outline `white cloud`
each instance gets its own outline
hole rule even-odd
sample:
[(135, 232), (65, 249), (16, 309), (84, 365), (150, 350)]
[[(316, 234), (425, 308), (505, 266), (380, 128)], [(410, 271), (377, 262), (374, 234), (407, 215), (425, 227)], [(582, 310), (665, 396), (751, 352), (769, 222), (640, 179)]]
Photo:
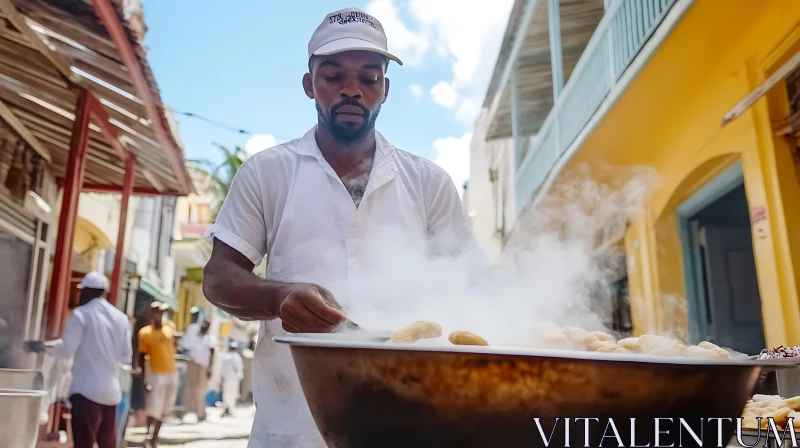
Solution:
[(275, 146), (277, 142), (275, 137), (269, 134), (255, 134), (249, 138), (245, 144), (245, 154), (249, 157), (265, 149)]
[(365, 9), (366, 12), (374, 16), (381, 22), (387, 35), (389, 51), (396, 55), (402, 60), (405, 65), (412, 66), (419, 66), (422, 62), (423, 58), (429, 47), (429, 40), (424, 32), (411, 32), (399, 17), (397, 8), (392, 0), (370, 0)]
[[(487, 86), (491, 77), (514, 0), (409, 0), (401, 2), (392, 0), (370, 0), (367, 10), (381, 20), (387, 32), (390, 49), (409, 55), (411, 64), (419, 64), (429, 51), (437, 58), (452, 61), (452, 81), (439, 87), (441, 104), (448, 108), (456, 108), (453, 118), (459, 123), (472, 127), (484, 98)], [(411, 18), (405, 23), (401, 20), (397, 5), (401, 5)]]
[(417, 84), (414, 84), (410, 86), (410, 90), (413, 97), (416, 102), (418, 102), (422, 99), (423, 93), (423, 89), (421, 85)]
[(454, 182), (459, 192), (460, 197), (463, 193), (463, 187), (469, 176), (470, 168), (470, 144), (472, 137), (472, 133), (467, 133), (460, 137), (453, 137), (441, 138), (434, 141), (433, 146), (437, 154), (434, 162), (447, 172)]
[(463, 98), (456, 109), (455, 116), (456, 120), (463, 125), (471, 127), (474, 126), (481, 111), (481, 104), (475, 97), (470, 97), (468, 98)]
[(432, 101), (448, 109), (452, 108), (457, 104), (458, 98), (458, 94), (451, 84), (444, 81), (441, 81), (434, 86), (431, 90)]

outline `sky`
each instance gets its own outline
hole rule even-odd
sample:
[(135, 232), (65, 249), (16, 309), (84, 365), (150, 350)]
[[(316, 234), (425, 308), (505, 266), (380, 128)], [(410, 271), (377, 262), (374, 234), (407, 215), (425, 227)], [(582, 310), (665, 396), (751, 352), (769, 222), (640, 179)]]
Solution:
[(144, 43), (165, 105), (176, 111), (193, 113), (237, 129), (244, 129), (254, 134), (241, 134), (192, 117), (177, 116), (187, 159), (217, 161), (223, 157), (214, 142), (232, 148), (239, 145), (250, 154), (302, 136), (317, 122), (314, 104), (303, 92), (300, 79), (307, 70), (307, 44), (311, 35), (328, 13), (354, 5), (375, 16), (384, 25), (388, 38), (389, 50), (400, 57), (404, 66), (390, 65), (387, 75), (391, 82), (389, 95), (375, 127), (396, 147), (432, 160), (448, 172), (460, 190), (469, 175), (469, 142), (493, 71), (513, 0), (353, 0), (349, 3), (333, 0), (278, 1), (272, 0), (239, 0), (228, 2), (213, 0), (142, 0), (147, 31)]

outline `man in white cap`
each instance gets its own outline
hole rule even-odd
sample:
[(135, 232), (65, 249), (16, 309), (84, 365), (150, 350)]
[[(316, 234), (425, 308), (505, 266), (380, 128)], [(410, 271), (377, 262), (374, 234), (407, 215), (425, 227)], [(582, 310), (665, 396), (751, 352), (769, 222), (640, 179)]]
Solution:
[(97, 272), (89, 272), (77, 287), (81, 290), (78, 305), (69, 316), (61, 339), (52, 342), (27, 344), (34, 351), (45, 349), (59, 359), (74, 358), (69, 401), (71, 405), (72, 427), (75, 448), (111, 448), (116, 447), (116, 412), (122, 396), (120, 384), (120, 365), (130, 365), (132, 360), (131, 327), (128, 317), (103, 298), (109, 287), (108, 278)]
[[(218, 307), (245, 320), (262, 320), (255, 357), (254, 396), (257, 409), (249, 446), (255, 448), (278, 446), (324, 446), (302, 392), (289, 350), (271, 340), (271, 335), (292, 332), (329, 332), (347, 319), (331, 291), (348, 277), (371, 263), (368, 256), (391, 256), (391, 252), (376, 250), (382, 243), (374, 235), (390, 228), (416, 247), (422, 246), (431, 254), (453, 255), (476, 246), (455, 185), (446, 172), (430, 161), (396, 148), (374, 129), (377, 117), (389, 94), (388, 63), (401, 61), (388, 50), (386, 34), (379, 20), (354, 7), (327, 14), (312, 36), (308, 46), (308, 71), (301, 80), (305, 93), (315, 104), (319, 122), (301, 138), (255, 154), (240, 168), (217, 219), (206, 234), (213, 242), (213, 254), (205, 269), (204, 290), (206, 297)], [(266, 281), (251, 273), (267, 254)]]

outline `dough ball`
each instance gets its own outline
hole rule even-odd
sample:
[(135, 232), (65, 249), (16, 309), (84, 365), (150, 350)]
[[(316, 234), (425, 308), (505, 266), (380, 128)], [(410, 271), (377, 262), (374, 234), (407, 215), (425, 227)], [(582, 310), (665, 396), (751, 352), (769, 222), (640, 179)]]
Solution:
[(591, 333), (598, 341), (605, 342), (609, 341), (614, 342), (616, 341), (614, 337), (606, 333), (598, 331), (596, 331)]
[(720, 355), (714, 351), (706, 349), (696, 346), (689, 346), (682, 354), (682, 356), (690, 358), (709, 359), (720, 359)]
[(585, 345), (593, 341), (597, 341), (597, 338), (589, 332), (585, 330), (575, 327), (564, 327), (562, 331), (573, 343), (578, 344)]
[(489, 344), (481, 337), (475, 334), (465, 331), (456, 331), (451, 333), (448, 338), (451, 343), (455, 345), (489, 346)]
[(698, 344), (699, 347), (714, 351), (719, 354), (722, 359), (730, 359), (730, 354), (729, 352), (714, 344), (706, 341), (703, 341)]
[(785, 405), (795, 411), (800, 411), (800, 396), (796, 396), (798, 397), (793, 397), (785, 400)]
[(613, 353), (632, 353), (632, 351), (631, 350), (624, 347), (617, 346), (613, 351), (615, 352)]
[(768, 413), (767, 413), (762, 416), (766, 419), (769, 418), (773, 418), (776, 424), (782, 426), (786, 426), (788, 419), (789, 414), (792, 413), (792, 409), (784, 407)]
[(641, 343), (638, 338), (626, 338), (618, 341), (617, 342), (618, 347), (621, 347), (631, 351), (641, 351), (642, 348)]
[(587, 344), (587, 349), (591, 351), (600, 351), (601, 347), (610, 350), (607, 352), (610, 352), (617, 348), (617, 344), (612, 341), (605, 341), (595, 340), (597, 341), (592, 341)]
[(442, 326), (436, 322), (430, 321), (418, 321), (395, 332), (389, 342), (407, 343), (411, 343), (421, 339), (432, 339), (442, 336)]

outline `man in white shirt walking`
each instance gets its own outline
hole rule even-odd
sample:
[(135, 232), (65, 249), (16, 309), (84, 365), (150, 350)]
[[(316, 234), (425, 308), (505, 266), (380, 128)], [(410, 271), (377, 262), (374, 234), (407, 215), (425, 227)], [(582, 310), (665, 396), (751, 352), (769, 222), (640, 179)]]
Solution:
[(239, 397), (241, 382), (244, 376), (242, 357), (238, 350), (238, 343), (232, 340), (229, 344), (229, 350), (224, 354), (221, 372), (222, 388), (222, 396), (224, 408), (223, 416), (231, 416), (236, 406), (237, 401)]
[(187, 327), (180, 342), (181, 353), (189, 352), (194, 345), (198, 342), (200, 330), (200, 310), (197, 306), (193, 306), (190, 310), (191, 322)]
[(204, 320), (200, 323), (199, 332), (195, 339), (188, 348), (190, 359), (187, 372), (185, 393), (186, 397), (186, 411), (197, 415), (198, 421), (202, 421), (206, 419), (206, 403), (205, 398), (208, 391), (208, 381), (212, 374), (212, 362), (214, 350), (216, 346), (216, 340), (213, 336), (209, 334), (210, 323)]
[[(317, 109), (317, 125), (300, 138), (253, 155), (240, 168), (217, 219), (206, 234), (213, 242), (213, 252), (204, 272), (204, 292), (209, 301), (232, 315), (248, 320), (262, 320), (255, 359), (254, 396), (257, 409), (249, 444), (250, 448), (325, 446), (305, 401), (288, 348), (272, 341), (270, 336), (288, 332), (329, 332), (347, 318), (330, 289), (378, 258), (393, 255), (379, 249), (381, 240), (375, 236), (389, 229), (415, 249), (422, 248), (431, 255), (470, 250), (476, 246), (455, 185), (446, 172), (430, 161), (396, 148), (374, 129), (377, 117), (388, 96), (390, 81), (385, 75), (390, 61), (402, 62), (388, 51), (386, 35), (378, 19), (352, 7), (328, 14), (311, 37), (308, 47), (308, 71), (303, 78), (303, 88)], [(253, 275), (253, 268), (267, 255), (266, 280)]]
[(108, 289), (108, 278), (97, 272), (91, 272), (85, 276), (80, 284), (79, 306), (73, 310), (67, 320), (64, 332), (60, 340), (43, 343), (39, 342), (28, 343), (33, 352), (45, 349), (59, 359), (74, 358), (69, 400), (71, 407), (74, 448), (110, 448), (116, 447), (116, 411), (122, 396), (119, 378), (121, 364), (130, 364), (132, 360), (131, 327), (127, 316), (107, 301), (104, 296)]

